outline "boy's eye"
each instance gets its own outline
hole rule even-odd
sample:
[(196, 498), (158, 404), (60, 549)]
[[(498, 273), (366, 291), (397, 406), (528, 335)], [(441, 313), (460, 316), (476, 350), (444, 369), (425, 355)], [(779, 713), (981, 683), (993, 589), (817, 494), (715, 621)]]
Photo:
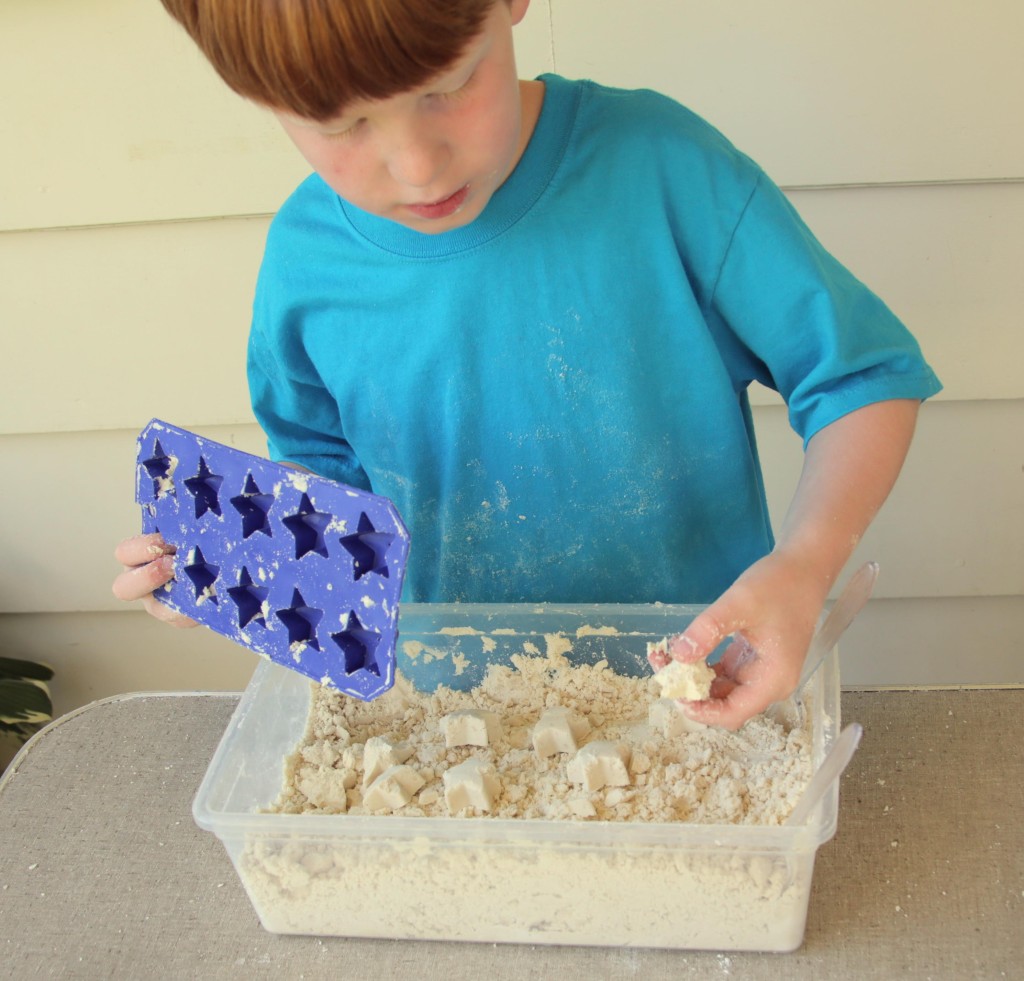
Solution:
[(468, 88), (475, 75), (475, 71), (466, 78), (447, 88), (433, 94), (435, 98), (448, 99), (459, 96)]
[(364, 119), (360, 118), (349, 123), (328, 129), (322, 130), (322, 135), (328, 138), (335, 139), (353, 136), (361, 127), (365, 123)]

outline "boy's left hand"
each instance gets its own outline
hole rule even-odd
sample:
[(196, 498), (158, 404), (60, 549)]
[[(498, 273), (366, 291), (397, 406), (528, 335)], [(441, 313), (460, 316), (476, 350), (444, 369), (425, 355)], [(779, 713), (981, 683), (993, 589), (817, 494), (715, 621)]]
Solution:
[[(709, 700), (684, 704), (685, 715), (703, 723), (734, 729), (768, 706), (789, 696), (797, 685), (807, 651), (830, 588), (891, 489), (909, 448), (920, 404), (914, 399), (898, 399), (869, 404), (845, 415), (818, 431), (808, 442), (801, 477), (771, 553), (745, 571), (728, 590), (695, 619), (686, 631), (669, 642), (669, 655), (684, 662), (706, 658), (729, 635), (735, 638), (718, 664)], [(651, 659), (654, 669), (663, 667), (667, 657)]]
[[(755, 563), (717, 600), (706, 608), (683, 633), (669, 640), (668, 652), (676, 661), (691, 662), (708, 657), (727, 637), (734, 637), (719, 662), (713, 666), (717, 676), (712, 684), (711, 697), (704, 701), (683, 703), (683, 711), (689, 718), (702, 723), (734, 730), (770, 705), (791, 695), (798, 683), (805, 657), (827, 596), (828, 582), (776, 551)], [(655, 671), (665, 666), (670, 659), (663, 654), (650, 658)]]

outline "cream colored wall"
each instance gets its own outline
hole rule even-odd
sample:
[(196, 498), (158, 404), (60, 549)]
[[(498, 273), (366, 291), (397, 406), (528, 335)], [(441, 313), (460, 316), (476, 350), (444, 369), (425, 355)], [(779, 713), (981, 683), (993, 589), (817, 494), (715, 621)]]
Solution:
[[(110, 594), (113, 543), (139, 526), (133, 494), (134, 435), (157, 415), (256, 453), (264, 448), (246, 399), (243, 359), (252, 286), (269, 216), (306, 169), (270, 119), (227, 92), (154, 0), (10, 0), (0, 7), (0, 124), (4, 148), (0, 158), (0, 459), (3, 469), (0, 582), (0, 652), (46, 659), (59, 669), (54, 692), (59, 711), (114, 692), (151, 688), (237, 688), (245, 684), (254, 657), (207, 631), (173, 631), (116, 602)], [(883, 567), (877, 596), (843, 645), (847, 685), (1024, 682), (1019, 651), (1024, 629), (1024, 331), (1024, 130), (1024, 63), (1016, 56), (1024, 20), (1019, 0), (983, 0), (973, 5), (904, 1), (744, 0), (712, 5), (680, 0), (536, 0), (519, 32), (520, 69), (661, 88), (705, 114), (774, 175), (826, 244), (884, 296), (914, 329), (947, 388), (923, 409), (918, 438), (900, 484), (851, 564), (876, 557)], [(759, 392), (755, 409), (772, 508), (779, 514), (796, 480), (801, 453), (775, 397)]]

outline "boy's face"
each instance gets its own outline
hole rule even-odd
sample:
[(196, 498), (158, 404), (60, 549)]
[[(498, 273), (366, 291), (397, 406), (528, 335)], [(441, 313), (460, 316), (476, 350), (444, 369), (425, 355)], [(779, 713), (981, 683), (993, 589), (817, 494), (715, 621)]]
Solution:
[(465, 226), (479, 216), (493, 194), (514, 169), (528, 141), (538, 106), (520, 87), (515, 67), (511, 28), (524, 17), (529, 0), (497, 0), (481, 33), (449, 68), (421, 88), (381, 100), (353, 102), (336, 118), (322, 124), (280, 112), (276, 113), (287, 133), (314, 170), (344, 199), (363, 210), (421, 232), (437, 233)]

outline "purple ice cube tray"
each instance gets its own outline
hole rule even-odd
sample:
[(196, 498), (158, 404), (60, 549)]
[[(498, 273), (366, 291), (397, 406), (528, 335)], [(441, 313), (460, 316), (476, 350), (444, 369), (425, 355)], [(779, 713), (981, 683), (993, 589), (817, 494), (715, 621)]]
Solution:
[(136, 471), (136, 499), (142, 509), (143, 532), (159, 532), (177, 551), (175, 578), (155, 593), (164, 604), (271, 660), (324, 685), (368, 701), (393, 686), (399, 602), (409, 549), (409, 535), (393, 504), (385, 498), (256, 457), (155, 419), (139, 435)]

